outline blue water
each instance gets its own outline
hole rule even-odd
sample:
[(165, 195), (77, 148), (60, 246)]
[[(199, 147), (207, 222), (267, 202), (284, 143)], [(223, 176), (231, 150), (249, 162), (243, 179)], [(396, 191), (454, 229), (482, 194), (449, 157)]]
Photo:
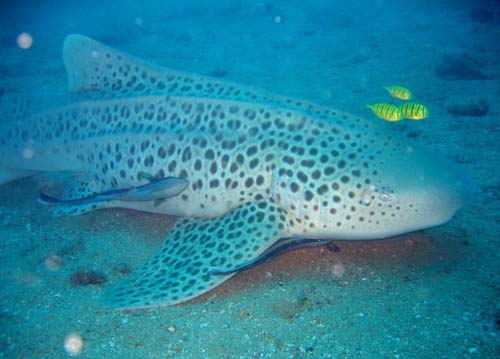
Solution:
[[(500, 1), (147, 1), (107, 1), (18, 1), (0, 4), (0, 104), (2, 129), (10, 126), (12, 99), (38, 99), (53, 108), (66, 93), (66, 73), (62, 59), (62, 43), (68, 34), (82, 34), (152, 64), (208, 76), (306, 100), (381, 123), (366, 107), (367, 103), (395, 102), (382, 87), (397, 84), (410, 88), (417, 101), (426, 105), (431, 115), (426, 120), (385, 123), (395, 134), (457, 164), (474, 180), (474, 198), (446, 224), (384, 241), (367, 242), (335, 242), (335, 246), (307, 249), (285, 255), (231, 279), (226, 285), (192, 301), (171, 307), (121, 311), (108, 308), (99, 301), (100, 294), (156, 252), (172, 225), (173, 217), (113, 209), (101, 210), (77, 217), (52, 218), (49, 209), (37, 203), (37, 195), (51, 179), (27, 178), (0, 186), (0, 358), (63, 358), (73, 354), (84, 358), (500, 358), (500, 254), (500, 184), (498, 164), (500, 153)], [(19, 46), (18, 38), (24, 32), (34, 41), (25, 50)], [(80, 350), (67, 347), (71, 335), (83, 344)]]

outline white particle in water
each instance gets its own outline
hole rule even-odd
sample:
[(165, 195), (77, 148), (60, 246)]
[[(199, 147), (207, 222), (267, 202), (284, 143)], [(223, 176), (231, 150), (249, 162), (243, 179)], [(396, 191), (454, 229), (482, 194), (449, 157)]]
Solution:
[(69, 334), (66, 338), (65, 340), (64, 347), (67, 353), (71, 356), (76, 356), (82, 353), (83, 347), (83, 340), (81, 336), (77, 334)]
[(33, 38), (32, 37), (29, 33), (23, 32), (24, 33), (20, 33), (17, 38), (17, 42), (18, 46), (22, 49), (28, 49), (32, 46), (33, 42)]
[(61, 257), (60, 257), (56, 254), (52, 254), (46, 258), (44, 262), (46, 268), (51, 271), (56, 271), (62, 266), (63, 262)]
[(33, 149), (29, 148), (25, 148), (22, 153), (23, 157), (26, 159), (31, 159), (33, 157), (34, 153)]

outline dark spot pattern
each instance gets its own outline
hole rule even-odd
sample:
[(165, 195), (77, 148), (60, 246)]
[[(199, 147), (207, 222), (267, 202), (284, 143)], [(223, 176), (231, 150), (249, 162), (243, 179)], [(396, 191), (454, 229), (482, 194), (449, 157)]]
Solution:
[[(147, 180), (140, 173), (159, 178), (169, 176), (186, 178), (191, 184), (181, 195), (158, 204), (157, 210), (167, 213), (174, 207), (196, 216), (220, 215), (243, 203), (273, 199), (289, 212), (287, 220), (294, 221), (294, 233), (314, 233), (321, 228), (346, 230), (357, 229), (361, 222), (382, 226), (408, 208), (418, 213), (411, 203), (400, 206), (378, 200), (393, 195), (383, 185), (379, 168), (400, 154), (405, 145), (390, 133), (380, 130), (368, 121), (300, 100), (281, 97), (216, 80), (149, 67), (91, 41), (87, 49), (96, 49), (102, 56), (87, 61), (93, 65), (80, 87), (91, 90), (100, 101), (71, 105), (35, 115), (24, 121), (18, 121), (0, 135), (0, 146), (10, 153), (23, 153), (32, 142), (38, 144), (34, 155), (41, 159), (49, 158), (63, 167), (66, 163), (80, 166), (86, 174), (84, 179), (67, 185), (63, 194), (63, 199), (78, 199), (115, 189), (123, 189), (146, 184)], [(179, 290), (170, 297), (174, 303), (193, 291), (202, 270), (195, 265), (199, 259), (193, 259), (189, 272), (182, 274), (187, 278), (194, 272), (195, 276), (180, 283), (171, 278), (161, 286)], [(212, 242), (200, 234), (208, 234), (207, 226), (193, 241), (208, 242), (204, 252), (197, 255), (215, 260), (216, 254), (208, 247)], [(66, 214), (79, 214), (102, 206), (94, 204), (83, 209), (69, 209)], [(257, 249), (243, 245), (248, 251), (224, 257), (226, 262), (238, 255), (246, 256)], [(333, 216), (322, 223), (316, 223), (319, 211)], [(255, 214), (247, 219), (256, 223), (265, 217)], [(116, 100), (101, 100), (110, 94), (120, 94)], [(14, 114), (30, 112), (21, 104)], [(85, 61), (73, 61), (69, 56), (69, 68)], [(171, 265), (184, 269), (184, 259)], [(76, 142), (85, 144), (79, 149), (71, 144)], [(181, 253), (188, 253), (188, 248), (177, 247)], [(191, 227), (182, 236), (192, 235)]]
[(231, 270), (255, 258), (257, 253), (267, 248), (278, 240), (293, 224), (286, 221), (287, 213), (273, 201), (269, 200), (242, 205), (219, 218), (205, 220), (193, 219), (180, 219), (172, 228), (159, 252), (146, 263), (107, 293), (104, 299), (107, 304), (114, 307), (129, 308), (163, 304), (175, 304), (199, 295), (228, 279), (232, 275), (222, 274), (211, 274), (213, 270)]
[[(204, 99), (196, 99), (152, 96), (138, 100), (130, 99), (112, 100), (67, 107), (32, 118), (37, 131), (27, 127), (28, 121), (7, 132), (0, 140), (15, 149), (21, 148), (23, 141), (48, 142), (55, 140), (69, 143), (74, 140), (90, 142), (94, 147), (92, 151), (76, 153), (74, 160), (89, 168), (101, 191), (143, 185), (146, 181), (137, 173), (144, 172), (152, 176), (170, 176), (187, 178), (191, 184), (179, 198), (192, 214), (209, 215), (215, 204), (220, 208), (230, 208), (236, 204), (271, 196), (278, 200), (285, 200), (289, 193), (308, 200), (303, 203), (292, 203), (286, 206), (300, 207), (300, 219), (304, 221), (304, 227), (309, 228), (307, 213), (334, 208), (339, 211), (340, 203), (332, 198), (341, 198), (347, 207), (359, 205), (362, 190), (369, 184), (377, 183), (377, 165), (383, 162), (381, 153), (397, 153), (399, 144), (389, 137), (384, 140), (369, 140), (362, 126), (351, 126), (356, 120), (345, 115), (341, 120), (329, 118), (329, 123), (291, 111), (286, 111), (263, 105)], [(231, 205), (218, 203), (220, 198), (232, 198)], [(159, 204), (168, 213), (169, 200)], [(51, 155), (63, 153), (62, 149), (54, 148)], [(228, 192), (224, 197), (218, 193), (222, 188)], [(151, 75), (144, 78), (151, 82)], [(138, 73), (136, 81), (143, 76)]]

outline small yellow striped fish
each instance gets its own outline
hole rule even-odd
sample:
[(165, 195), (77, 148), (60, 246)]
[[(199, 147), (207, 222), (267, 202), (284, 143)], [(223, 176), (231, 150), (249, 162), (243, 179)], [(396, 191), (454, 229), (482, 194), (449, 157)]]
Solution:
[(429, 112), (428, 109), (424, 105), (417, 103), (411, 102), (409, 102), (404, 104), (400, 107), (401, 115), (405, 118), (415, 120), (420, 120), (425, 118), (429, 116)]
[(411, 91), (409, 89), (399, 86), (394, 85), (396, 86), (392, 86), (384, 87), (389, 93), (391, 96), (402, 100), (407, 100), (411, 99), (412, 95)]
[(368, 105), (366, 106), (371, 109), (376, 116), (381, 119), (392, 122), (401, 120), (402, 116), (401, 115), (401, 110), (397, 106), (387, 103), (376, 103), (378, 104)]

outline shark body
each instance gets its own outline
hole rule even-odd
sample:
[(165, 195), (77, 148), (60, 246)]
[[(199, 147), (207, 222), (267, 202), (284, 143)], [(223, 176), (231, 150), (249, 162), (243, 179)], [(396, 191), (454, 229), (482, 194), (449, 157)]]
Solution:
[[(44, 172), (72, 172), (75, 176), (66, 183), (59, 202), (54, 209), (54, 215), (76, 215), (100, 208), (122, 207), (183, 217), (176, 222), (159, 253), (128, 277), (106, 292), (105, 302), (111, 306), (123, 308), (176, 304), (197, 296), (220, 284), (236, 273), (282, 252), (307, 245), (316, 245), (332, 240), (359, 240), (383, 238), (444, 223), (463, 205), (470, 193), (468, 181), (459, 170), (381, 127), (357, 117), (300, 100), (277, 96), (242, 86), (204, 77), (151, 66), (80, 35), (71, 35), (65, 41), (64, 58), (69, 77), (69, 89), (91, 99), (33, 115), (12, 125), (0, 138), (0, 183)], [(148, 178), (181, 178), (188, 184), (172, 196), (138, 201), (102, 196), (113, 192), (126, 193), (131, 189), (148, 187)], [(89, 202), (88, 197), (103, 199)]]

